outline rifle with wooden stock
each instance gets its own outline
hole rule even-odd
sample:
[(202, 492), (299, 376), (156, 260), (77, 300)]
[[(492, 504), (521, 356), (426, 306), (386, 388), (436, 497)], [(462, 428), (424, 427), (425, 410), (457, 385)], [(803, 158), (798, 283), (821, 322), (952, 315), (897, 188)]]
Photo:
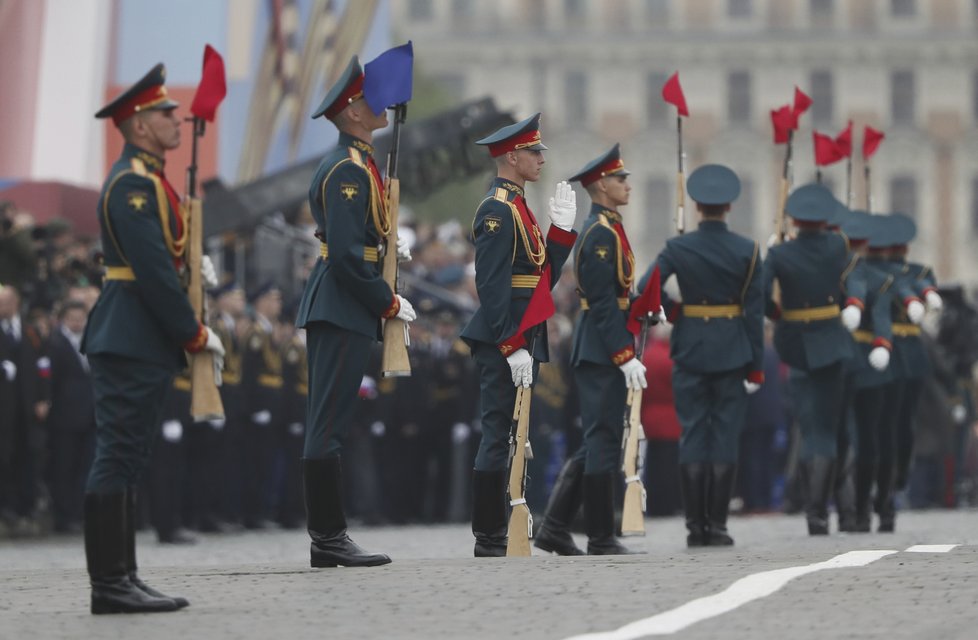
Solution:
[(507, 556), (531, 556), (530, 541), (532, 535), (533, 520), (525, 499), (527, 461), (533, 457), (528, 438), (532, 388), (520, 386), (517, 390), (510, 440), (510, 454), (511, 460), (508, 490), (510, 498), (511, 511), (508, 530)]
[[(390, 229), (384, 240), (385, 250), (382, 267), (383, 278), (395, 293), (397, 292), (398, 274), (397, 236), (399, 212), (399, 180), (397, 176), (400, 129), (406, 118), (407, 103), (401, 103), (393, 107), (394, 117), (391, 148), (388, 157), (386, 189)], [(383, 335), (382, 374), (386, 377), (411, 376), (411, 366), (407, 350), (410, 340), (407, 323), (397, 317), (384, 320)]]

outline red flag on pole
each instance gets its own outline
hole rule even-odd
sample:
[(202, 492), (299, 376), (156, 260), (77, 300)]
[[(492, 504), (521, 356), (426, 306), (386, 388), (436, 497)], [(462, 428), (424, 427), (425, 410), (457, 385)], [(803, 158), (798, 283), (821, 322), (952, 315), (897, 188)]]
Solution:
[(866, 125), (864, 129), (864, 135), (862, 152), (864, 160), (868, 160), (876, 151), (879, 145), (885, 137), (884, 133)]
[(796, 86), (795, 89), (794, 105), (792, 110), (795, 117), (795, 122), (793, 128), (797, 128), (797, 118), (807, 111), (813, 100)]
[(631, 304), (627, 326), (628, 331), (637, 336), (641, 331), (643, 319), (650, 313), (658, 312), (661, 305), (661, 277), (658, 265), (656, 265), (641, 295)]
[(843, 131), (839, 133), (835, 140), (835, 143), (843, 157), (847, 157), (851, 156), (852, 146), (852, 122), (850, 119), (847, 126)]
[(815, 165), (822, 166), (828, 165), (838, 161), (846, 156), (840, 149), (833, 138), (813, 130), (813, 141), (815, 160)]
[(519, 326), (518, 333), (522, 334), (531, 328), (544, 322), (554, 315), (555, 307), (551, 292), (551, 286), (550, 265), (541, 275), (540, 279), (532, 294)]
[(662, 96), (665, 101), (677, 107), (678, 115), (683, 116), (689, 116), (689, 114), (684, 94), (679, 81), (679, 72), (677, 71), (666, 82), (662, 89)]
[(213, 122), (218, 107), (225, 97), (227, 92), (226, 87), (224, 63), (219, 53), (209, 45), (205, 45), (202, 76), (190, 108), (191, 113), (198, 118)]
[(771, 116), (774, 132), (774, 144), (782, 144), (788, 142), (788, 135), (789, 131), (795, 128), (797, 121), (793, 116), (790, 105), (784, 105), (778, 109), (771, 111)]

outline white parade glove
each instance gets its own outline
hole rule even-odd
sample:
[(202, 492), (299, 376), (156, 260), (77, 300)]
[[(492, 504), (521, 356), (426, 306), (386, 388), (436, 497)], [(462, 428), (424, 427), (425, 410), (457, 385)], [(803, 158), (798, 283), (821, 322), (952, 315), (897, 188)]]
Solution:
[(569, 183), (565, 181), (561, 181), (556, 185), (555, 194), (549, 202), (550, 217), (552, 224), (565, 231), (570, 231), (573, 227), (576, 216), (576, 195)]
[(860, 308), (854, 305), (848, 305), (842, 310), (841, 315), (842, 323), (848, 331), (852, 332), (857, 330), (859, 327), (861, 322), (862, 312)]
[(399, 235), (397, 238), (397, 256), (398, 262), (407, 262), (412, 260), (409, 241), (404, 237)]
[(208, 255), (203, 255), (201, 262), (201, 273), (203, 282), (206, 288), (210, 289), (217, 287), (219, 283), (215, 269), (211, 260)]
[(649, 322), (650, 326), (655, 326), (666, 322), (667, 320), (664, 308), (660, 305), (659, 309), (655, 312), (650, 315)]
[(515, 387), (522, 386), (528, 388), (531, 386), (533, 377), (533, 358), (526, 349), (522, 348), (516, 351), (507, 357), (507, 361), (511, 369), (512, 379)]
[(761, 383), (754, 382), (744, 379), (743, 382), (744, 388), (747, 394), (750, 395), (755, 393), (762, 387)]
[(967, 411), (966, 407), (962, 404), (956, 404), (952, 407), (951, 412), (952, 418), (956, 424), (962, 424), (967, 417)]
[(271, 421), (271, 412), (268, 410), (263, 410), (252, 414), (251, 418), (254, 424), (263, 426), (269, 424)]
[(925, 295), (925, 299), (928, 307), (934, 311), (941, 311), (943, 307), (943, 301), (940, 295), (935, 291), (928, 291)]
[(911, 300), (906, 306), (908, 318), (913, 324), (920, 324), (925, 314), (925, 306), (918, 300)]
[(215, 356), (223, 359), (225, 355), (225, 349), (217, 333), (209, 328), (207, 328), (207, 340), (204, 349), (213, 352)]
[(167, 420), (161, 426), (162, 436), (165, 441), (172, 443), (177, 443), (182, 439), (183, 431), (183, 424), (178, 420)]
[(8, 382), (12, 382), (15, 380), (17, 372), (17, 368), (15, 363), (9, 360), (3, 360), (0, 365), (4, 371), (6, 378)]
[(769, 249), (778, 244), (779, 237), (777, 233), (772, 233), (769, 237), (765, 246)]
[(885, 347), (877, 346), (871, 350), (868, 356), (869, 363), (876, 371), (884, 371), (888, 366), (890, 359), (890, 352)]
[(399, 309), (396, 315), (397, 318), (406, 322), (412, 322), (418, 317), (411, 303), (405, 298), (396, 293), (396, 296), (400, 304)]
[(625, 376), (626, 387), (630, 390), (647, 389), (647, 381), (645, 376), (646, 368), (637, 358), (633, 358), (618, 367)]

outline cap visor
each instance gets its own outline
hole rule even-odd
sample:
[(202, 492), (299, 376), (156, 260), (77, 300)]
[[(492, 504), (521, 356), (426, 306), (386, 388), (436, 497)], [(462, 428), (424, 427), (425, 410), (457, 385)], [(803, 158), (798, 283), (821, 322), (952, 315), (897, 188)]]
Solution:
[(548, 150), (548, 147), (541, 143), (539, 143), (529, 147), (526, 147), (527, 150), (532, 150), (537, 151)]
[(167, 110), (174, 109), (179, 107), (179, 103), (171, 99), (167, 99), (147, 109), (147, 111), (154, 110)]

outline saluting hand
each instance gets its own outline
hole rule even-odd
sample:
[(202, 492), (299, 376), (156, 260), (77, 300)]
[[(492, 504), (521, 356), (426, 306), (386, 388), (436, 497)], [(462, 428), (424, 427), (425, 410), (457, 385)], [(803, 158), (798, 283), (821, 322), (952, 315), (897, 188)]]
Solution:
[(576, 195), (569, 183), (565, 181), (561, 181), (556, 185), (555, 194), (549, 201), (549, 205), (550, 217), (552, 224), (565, 231), (570, 231), (573, 227), (576, 216)]

